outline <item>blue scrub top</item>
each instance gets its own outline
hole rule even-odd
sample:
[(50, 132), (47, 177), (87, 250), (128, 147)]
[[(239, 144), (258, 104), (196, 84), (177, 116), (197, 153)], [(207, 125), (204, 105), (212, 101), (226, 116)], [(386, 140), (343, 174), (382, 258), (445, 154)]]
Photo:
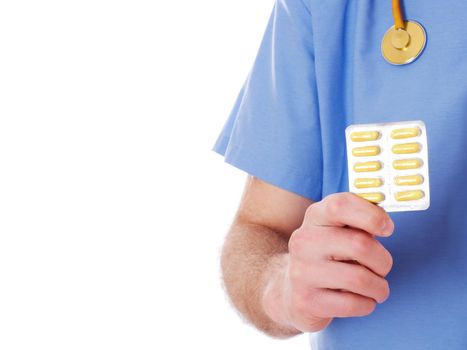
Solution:
[(391, 0), (277, 0), (254, 63), (229, 117), (214, 146), (214, 151), (224, 156), (225, 161), (269, 183), (317, 201), (334, 192), (348, 191), (344, 129), (351, 124), (422, 120), (426, 123), (429, 151), (431, 203), (429, 210), (389, 213), (395, 224), (394, 234), (388, 238), (377, 238), (393, 255), (395, 265), (387, 277), (391, 291), (390, 298), (367, 317), (336, 318), (326, 329), (309, 335), (313, 350), (394, 350), (433, 349), (466, 350), (467, 345), (467, 165), (467, 2), (456, 0), (404, 0), (405, 18), (419, 21), (427, 31), (427, 46), (419, 58), (408, 65), (394, 66), (385, 61), (380, 50), (382, 36), (393, 23)]

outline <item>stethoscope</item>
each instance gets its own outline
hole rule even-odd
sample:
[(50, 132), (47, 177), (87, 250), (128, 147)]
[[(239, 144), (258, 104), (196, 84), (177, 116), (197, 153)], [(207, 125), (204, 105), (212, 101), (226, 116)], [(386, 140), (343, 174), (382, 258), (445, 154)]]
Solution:
[(414, 61), (422, 52), (425, 46), (426, 40), (426, 33), (421, 24), (413, 20), (404, 21), (403, 18), (400, 4), (400, 0), (392, 0), (392, 10), (395, 24), (387, 30), (382, 40), (381, 49), (383, 57), (390, 63), (396, 65), (403, 65)]

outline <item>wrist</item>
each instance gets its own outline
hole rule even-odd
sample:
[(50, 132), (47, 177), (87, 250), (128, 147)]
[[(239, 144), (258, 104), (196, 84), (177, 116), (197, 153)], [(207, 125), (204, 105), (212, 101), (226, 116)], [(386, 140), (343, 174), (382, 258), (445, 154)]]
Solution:
[(264, 312), (268, 318), (278, 326), (283, 334), (287, 336), (298, 334), (302, 332), (298, 330), (291, 324), (288, 312), (286, 296), (287, 292), (287, 272), (289, 257), (289, 253), (285, 253), (272, 257), (271, 259), (269, 268), (265, 272), (265, 281), (261, 301)]

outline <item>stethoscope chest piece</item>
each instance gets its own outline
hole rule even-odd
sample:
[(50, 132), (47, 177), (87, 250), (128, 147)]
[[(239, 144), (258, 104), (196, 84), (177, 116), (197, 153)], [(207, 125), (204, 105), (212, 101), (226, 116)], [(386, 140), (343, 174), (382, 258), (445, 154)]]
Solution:
[(412, 20), (404, 21), (404, 25), (402, 28), (398, 28), (394, 25), (388, 29), (383, 38), (381, 46), (382, 55), (390, 64), (399, 65), (407, 64), (415, 60), (422, 52), (425, 46), (426, 40), (426, 33), (421, 24)]

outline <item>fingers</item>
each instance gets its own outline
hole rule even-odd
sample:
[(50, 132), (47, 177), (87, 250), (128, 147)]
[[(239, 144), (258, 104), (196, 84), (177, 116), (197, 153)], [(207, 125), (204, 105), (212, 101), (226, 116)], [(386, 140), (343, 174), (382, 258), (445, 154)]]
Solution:
[(294, 261), (297, 261), (303, 264), (313, 265), (321, 261), (340, 260), (353, 260), (366, 267), (380, 276), (385, 277), (390, 271), (393, 265), (393, 259), (390, 253), (379, 241), (369, 234), (363, 231), (349, 228), (331, 227), (316, 227), (312, 229), (300, 229), (293, 233), (289, 241), (289, 251)]
[(331, 194), (319, 202), (312, 204), (307, 210), (304, 221), (304, 225), (327, 226), (349, 226), (366, 231), (371, 234), (381, 236), (388, 236), (393, 233), (394, 225), (391, 219), (384, 209), (350, 192)]
[(309, 305), (309, 310), (306, 311), (321, 318), (332, 317), (343, 317), (366, 316), (370, 314), (375, 310), (376, 302), (372, 299), (349, 292), (343, 292), (326, 289), (321, 289), (316, 291)]
[(387, 249), (376, 239), (364, 231), (349, 228), (325, 227), (321, 227), (319, 233), (314, 233), (322, 236), (322, 243), (317, 250), (317, 245), (310, 245), (309, 249), (310, 255), (316, 258), (318, 257), (329, 260), (354, 260), (381, 276), (385, 277), (390, 271), (393, 265), (393, 260), (391, 255)]
[(384, 302), (389, 297), (389, 286), (384, 277), (389, 273), (393, 263), (391, 255), (374, 236), (390, 236), (394, 228), (394, 224), (386, 212), (376, 205), (351, 193), (338, 193), (326, 197), (321, 201), (308, 206), (302, 225), (292, 233), (288, 242), (289, 260), (283, 290), (287, 295), (288, 304), (287, 308), (292, 324), (296, 324), (298, 329), (315, 329), (316, 322), (326, 322), (333, 317), (365, 316), (374, 311), (376, 304)]
[[(316, 226), (311, 229), (301, 228), (294, 233), (289, 241), (289, 251), (291, 258), (291, 274), (294, 285), (301, 289), (310, 290), (321, 288), (349, 291), (381, 303), (389, 297), (389, 284), (384, 278), (392, 268), (393, 260), (391, 255), (381, 243), (371, 235), (361, 230), (345, 227), (320, 227)], [(356, 265), (340, 260), (356, 261)]]
[(384, 302), (389, 296), (389, 286), (387, 281), (361, 265), (335, 261), (330, 261), (325, 263), (321, 263), (320, 266), (314, 266), (312, 270), (310, 268), (308, 273), (303, 273), (303, 286), (308, 285), (308, 288), (324, 288), (349, 291), (362, 296), (373, 299), (379, 303)]

